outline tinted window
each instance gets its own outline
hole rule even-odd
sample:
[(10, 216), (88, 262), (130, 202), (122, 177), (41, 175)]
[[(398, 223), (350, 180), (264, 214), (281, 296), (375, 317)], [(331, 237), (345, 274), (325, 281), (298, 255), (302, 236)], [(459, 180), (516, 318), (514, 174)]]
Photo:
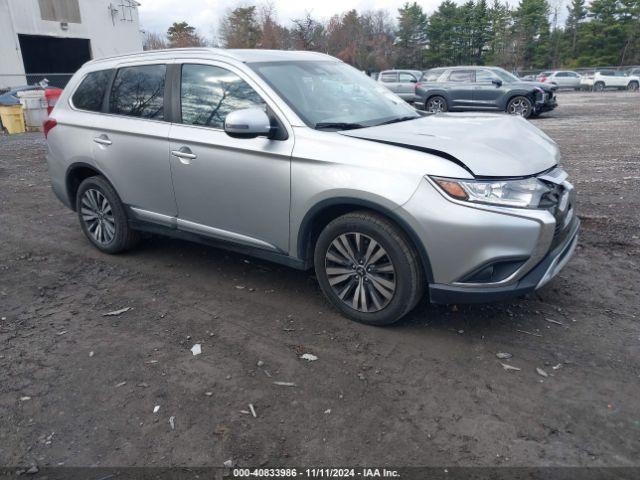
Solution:
[(105, 70), (89, 73), (83, 80), (73, 95), (72, 100), (73, 105), (79, 109), (97, 112), (101, 110), (103, 99), (111, 77), (113, 70)]
[(396, 73), (382, 73), (379, 79), (383, 82), (389, 83), (394, 82), (396, 81), (397, 77)]
[(567, 77), (570, 75), (566, 72), (559, 72), (555, 74), (557, 75), (555, 76), (560, 77)]
[(486, 70), (477, 70), (476, 73), (476, 83), (488, 83), (492, 82), (493, 79), (496, 78), (490, 71)]
[(399, 82), (403, 83), (407, 83), (416, 82), (417, 80), (412, 74), (406, 73), (399, 73)]
[(474, 72), (470, 70), (453, 70), (449, 75), (448, 80), (452, 82), (474, 82)]
[(109, 109), (111, 113), (158, 120), (163, 120), (163, 109), (165, 74), (166, 65), (147, 65), (143, 66), (127, 67), (118, 70), (111, 91), (109, 103)]
[(434, 82), (438, 81), (439, 77), (443, 74), (444, 70), (442, 69), (432, 69), (425, 72), (424, 73), (421, 79), (421, 81), (430, 82)]
[(182, 69), (181, 92), (181, 102), (182, 122), (186, 124), (206, 126), (223, 129), (226, 116), (236, 110), (255, 107), (266, 109), (266, 105), (262, 99), (251, 86), (234, 73), (219, 67), (204, 65), (183, 65)]

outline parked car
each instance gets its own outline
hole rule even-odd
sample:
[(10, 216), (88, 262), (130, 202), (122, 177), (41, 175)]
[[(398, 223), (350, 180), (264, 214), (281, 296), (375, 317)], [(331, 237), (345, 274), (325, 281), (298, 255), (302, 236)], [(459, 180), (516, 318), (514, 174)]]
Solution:
[(559, 163), (559, 149), (547, 135), (521, 118), (480, 113), (427, 115), (419, 112), (370, 78), (335, 58), (318, 53), (257, 50), (180, 49), (127, 55), (90, 61), (74, 75), (45, 125), (48, 164), (54, 193), (68, 207), (76, 211), (83, 233), (98, 250), (115, 255), (135, 245), (139, 231), (155, 232), (227, 248), (301, 269), (314, 268), (321, 290), (338, 310), (351, 319), (377, 325), (393, 323), (412, 309), (427, 291), (434, 303), (488, 302), (520, 295), (542, 287), (565, 265), (576, 247), (579, 223), (573, 209), (575, 193)]
[(497, 110), (528, 118), (556, 108), (557, 104), (555, 96), (556, 87), (550, 84), (523, 81), (501, 68), (495, 67), (459, 67), (437, 68), (426, 71), (416, 86), (416, 106), (430, 112), (439, 112), (461, 110)]
[(639, 76), (640, 78), (640, 67), (635, 67), (628, 70), (628, 74), (631, 76)]
[(550, 84), (558, 87), (558, 89), (564, 88), (568, 88), (576, 90), (581, 90), (581, 76), (577, 73), (573, 71), (561, 70), (556, 70), (554, 71), (550, 71), (544, 72), (538, 76), (538, 81), (544, 83)]
[(377, 80), (390, 90), (409, 103), (413, 103), (416, 99), (415, 88), (418, 81), (422, 75), (422, 71), (416, 70), (389, 70), (380, 72)]
[(592, 75), (584, 75), (581, 81), (581, 84), (584, 88), (591, 89), (595, 91), (603, 91), (608, 88), (624, 89), (632, 91), (638, 91), (640, 87), (640, 76), (636, 75), (631, 75), (627, 72), (608, 69), (601, 69), (603, 70), (598, 70)]

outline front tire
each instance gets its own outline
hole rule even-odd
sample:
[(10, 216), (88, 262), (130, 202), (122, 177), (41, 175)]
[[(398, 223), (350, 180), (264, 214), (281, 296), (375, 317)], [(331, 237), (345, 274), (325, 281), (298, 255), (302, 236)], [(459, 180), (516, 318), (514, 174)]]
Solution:
[(640, 86), (639, 82), (633, 81), (629, 83), (627, 87), (627, 90), (632, 91), (638, 91), (638, 90)]
[(506, 113), (513, 115), (521, 116), (524, 118), (528, 118), (532, 115), (533, 111), (533, 105), (530, 99), (524, 96), (516, 96), (509, 101), (506, 108)]
[(111, 254), (119, 253), (133, 247), (139, 239), (138, 233), (130, 228), (124, 207), (112, 185), (104, 177), (95, 176), (86, 179), (80, 184), (76, 196), (76, 209), (82, 230), (92, 244), (100, 251)]
[(447, 112), (448, 110), (448, 104), (446, 99), (441, 96), (437, 95), (432, 97), (431, 97), (426, 101), (425, 106), (425, 110), (432, 113)]
[(340, 216), (328, 224), (320, 234), (315, 247), (314, 262), (316, 274), (322, 291), (332, 304), (345, 316), (356, 321), (372, 325), (387, 325), (396, 322), (414, 308), (423, 294), (423, 277), (418, 253), (402, 231), (382, 215), (366, 211), (358, 211)]

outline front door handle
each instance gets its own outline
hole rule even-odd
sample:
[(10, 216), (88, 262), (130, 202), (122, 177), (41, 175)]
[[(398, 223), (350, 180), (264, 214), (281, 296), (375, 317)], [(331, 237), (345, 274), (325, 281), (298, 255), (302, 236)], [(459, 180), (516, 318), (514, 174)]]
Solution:
[(197, 155), (192, 153), (192, 151), (187, 147), (182, 147), (178, 150), (172, 150), (171, 153), (174, 156), (180, 159), (181, 163), (188, 165), (190, 164), (192, 160), (197, 158)]
[(94, 137), (93, 141), (98, 144), (108, 146), (112, 144), (112, 142), (106, 134), (103, 134), (97, 137)]

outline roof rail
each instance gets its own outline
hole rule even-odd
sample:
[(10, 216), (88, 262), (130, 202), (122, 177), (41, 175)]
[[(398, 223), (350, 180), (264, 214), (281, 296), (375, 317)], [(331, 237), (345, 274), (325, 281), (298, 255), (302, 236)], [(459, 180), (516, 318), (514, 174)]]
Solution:
[(151, 55), (168, 55), (175, 52), (190, 53), (214, 53), (230, 57), (234, 57), (224, 49), (209, 47), (189, 47), (187, 48), (173, 48), (152, 50), (148, 50), (137, 52), (132, 52), (124, 54), (102, 57), (94, 59), (86, 63), (97, 63), (103, 61), (123, 58), (144, 56)]

